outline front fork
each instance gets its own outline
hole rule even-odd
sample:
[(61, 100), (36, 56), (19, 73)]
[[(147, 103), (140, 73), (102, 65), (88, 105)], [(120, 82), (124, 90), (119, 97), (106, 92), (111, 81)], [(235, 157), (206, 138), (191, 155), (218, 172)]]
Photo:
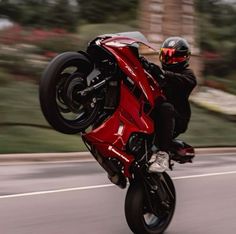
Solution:
[(146, 209), (157, 216), (159, 216), (159, 214), (163, 214), (163, 211), (167, 211), (171, 209), (171, 202), (175, 199), (170, 187), (169, 186), (165, 178), (164, 173), (149, 173), (148, 170), (148, 165), (146, 164), (141, 167), (142, 166), (138, 166), (135, 175), (134, 173), (134, 178), (131, 180), (138, 180), (139, 182), (143, 184), (144, 198), (146, 205)]

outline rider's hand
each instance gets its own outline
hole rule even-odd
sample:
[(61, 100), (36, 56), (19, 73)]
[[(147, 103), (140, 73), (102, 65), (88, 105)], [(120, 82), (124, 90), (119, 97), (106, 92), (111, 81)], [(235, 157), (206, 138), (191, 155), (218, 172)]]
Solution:
[(164, 72), (158, 65), (151, 63), (150, 66), (151, 72), (157, 76), (159, 77), (159, 76), (164, 79)]
[(164, 71), (157, 65), (152, 63), (150, 66), (151, 73), (154, 75), (158, 82), (161, 86), (164, 86), (166, 82), (165, 75)]
[(145, 69), (152, 74), (157, 81), (161, 87), (165, 86), (166, 82), (165, 75), (164, 76), (164, 71), (157, 65), (153, 63), (148, 62), (148, 60), (142, 56), (141, 58), (140, 56), (140, 61), (144, 69)]
[(140, 61), (144, 69), (149, 70), (150, 68), (150, 64), (147, 59), (142, 56), (142, 57), (139, 58)]

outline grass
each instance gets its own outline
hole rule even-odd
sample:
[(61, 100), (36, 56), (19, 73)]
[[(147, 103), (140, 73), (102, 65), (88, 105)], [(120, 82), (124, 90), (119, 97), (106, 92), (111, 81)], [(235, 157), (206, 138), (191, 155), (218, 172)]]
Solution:
[(83, 144), (80, 137), (78, 135), (72, 136), (67, 136), (56, 132), (52, 130), (44, 130), (35, 128), (23, 127), (9, 127), (11, 128), (6, 128), (1, 132), (0, 137), (0, 153), (16, 153), (51, 152), (63, 152), (84, 151), (88, 150)]
[(189, 125), (189, 128), (186, 133), (180, 136), (180, 138), (195, 146), (236, 146), (236, 126), (235, 122), (228, 121), (223, 117), (213, 113), (206, 110), (192, 105), (192, 116), (191, 121)]
[(79, 31), (79, 35), (82, 36), (84, 35), (89, 36), (92, 38), (93, 38), (96, 36), (103, 34), (113, 33), (129, 31), (137, 30), (138, 29), (134, 26), (131, 26), (127, 24), (122, 24), (108, 23), (104, 24), (87, 24), (80, 26)]
[[(18, 153), (41, 152), (62, 152), (85, 151), (86, 149), (79, 136), (80, 135), (65, 135), (52, 130), (20, 126), (0, 126), (0, 153)], [(4, 122), (12, 122), (34, 124), (48, 125), (45, 120), (40, 110), (38, 98), (38, 89), (37, 85), (27, 82), (20, 82), (12, 81), (6, 86), (0, 86), (0, 124)], [(193, 106), (192, 111), (192, 119), (190, 123), (188, 131), (184, 134), (180, 136), (180, 138), (195, 146), (211, 146), (236, 145), (236, 124), (225, 119), (214, 115), (200, 108)]]
[(205, 80), (208, 85), (210, 84), (208, 83), (212, 84), (216, 86), (216, 88), (219, 88), (224, 90), (235, 95), (236, 95), (236, 83), (235, 76), (236, 78), (236, 73), (232, 73), (230, 76), (226, 77), (225, 77), (207, 76)]
[[(65, 135), (55, 131), (54, 130), (19, 126), (0, 126), (0, 153), (12, 153), (35, 152), (60, 152), (79, 151), (83, 151), (86, 149), (78, 135)], [(17, 123), (48, 125), (42, 114), (39, 106), (38, 93), (38, 89), (37, 85), (26, 82), (13, 82), (6, 87), (0, 87), (0, 123), (8, 122)]]
[(81, 25), (78, 30), (78, 34), (80, 38), (80, 42), (79, 43), (80, 49), (82, 49), (86, 48), (88, 42), (92, 40), (98, 36), (98, 35), (115, 33), (122, 32), (133, 31), (137, 31), (137, 27), (134, 25), (132, 26), (128, 24), (124, 24), (108, 23), (103, 23), (101, 24), (89, 24)]

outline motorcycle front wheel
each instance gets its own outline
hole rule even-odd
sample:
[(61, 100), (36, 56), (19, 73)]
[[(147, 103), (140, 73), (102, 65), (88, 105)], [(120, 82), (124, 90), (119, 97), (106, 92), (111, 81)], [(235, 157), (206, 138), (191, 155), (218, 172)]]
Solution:
[(166, 230), (170, 223), (172, 219), (175, 210), (176, 198), (175, 188), (173, 183), (171, 179), (167, 173), (162, 173), (162, 180), (157, 180), (156, 188), (161, 189), (162, 196), (150, 190), (144, 189), (145, 186), (142, 182), (138, 181), (131, 182), (131, 183), (126, 195), (125, 206), (125, 213), (127, 222), (131, 230), (136, 234), (161, 234)]
[(86, 78), (93, 68), (93, 64), (85, 55), (75, 52), (65, 52), (55, 57), (46, 68), (42, 76), (39, 87), (39, 94), (41, 109), (46, 119), (53, 128), (61, 133), (70, 134), (74, 134), (80, 132), (82, 132), (92, 124), (96, 118), (101, 106), (101, 104), (98, 93), (91, 94), (86, 96), (79, 96), (78, 94), (83, 92), (87, 87)]

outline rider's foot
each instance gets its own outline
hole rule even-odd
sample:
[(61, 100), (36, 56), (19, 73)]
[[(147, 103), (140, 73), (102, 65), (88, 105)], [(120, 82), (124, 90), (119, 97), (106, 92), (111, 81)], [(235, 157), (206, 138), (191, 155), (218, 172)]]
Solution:
[(153, 173), (161, 172), (159, 173), (166, 171), (168, 168), (169, 170), (169, 154), (167, 152), (163, 151), (158, 151), (158, 152), (152, 155), (149, 161), (150, 166), (149, 167), (149, 172), (155, 172)]

